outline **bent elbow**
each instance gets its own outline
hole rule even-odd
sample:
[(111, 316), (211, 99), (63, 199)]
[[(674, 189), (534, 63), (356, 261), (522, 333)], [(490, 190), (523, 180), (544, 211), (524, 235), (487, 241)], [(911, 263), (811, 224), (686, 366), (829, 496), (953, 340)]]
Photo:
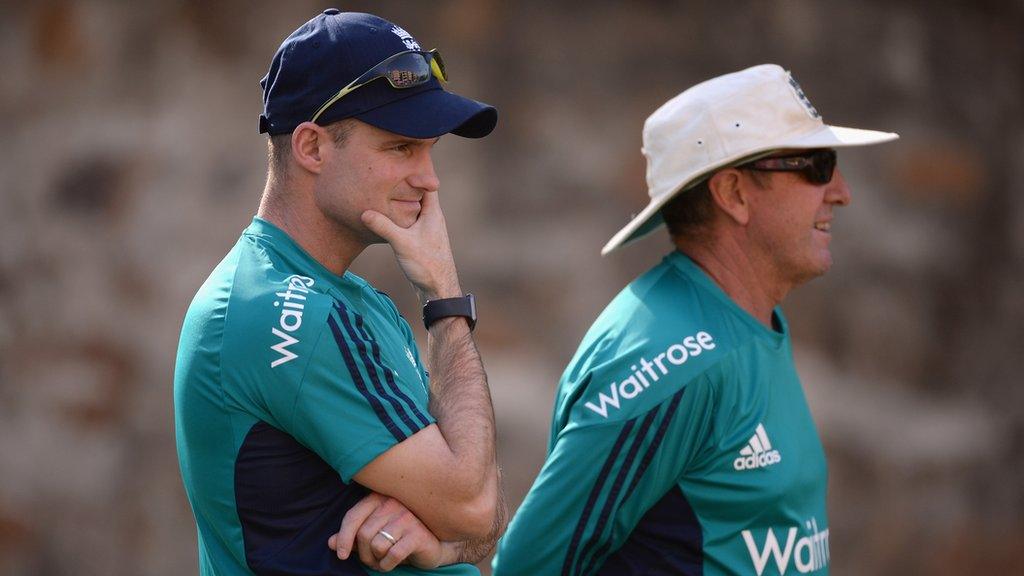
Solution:
[(443, 541), (455, 541), (480, 540), (490, 537), (495, 530), (498, 510), (498, 498), (496, 492), (492, 490), (487, 490), (471, 498), (451, 503), (448, 516), (452, 519), (447, 525), (434, 534)]
[(480, 540), (489, 537), (496, 528), (498, 508), (498, 499), (496, 494), (489, 491), (465, 505), (465, 512), (467, 518), (466, 531), (466, 538), (472, 540)]

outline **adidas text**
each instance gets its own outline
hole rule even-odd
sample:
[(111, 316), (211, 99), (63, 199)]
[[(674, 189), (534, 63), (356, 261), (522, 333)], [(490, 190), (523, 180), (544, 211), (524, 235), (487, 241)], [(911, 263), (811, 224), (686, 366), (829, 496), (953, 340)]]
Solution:
[(754, 434), (750, 439), (745, 447), (741, 449), (740, 456), (734, 460), (734, 468), (739, 471), (766, 467), (781, 462), (781, 455), (778, 450), (773, 449), (763, 424), (759, 423)]

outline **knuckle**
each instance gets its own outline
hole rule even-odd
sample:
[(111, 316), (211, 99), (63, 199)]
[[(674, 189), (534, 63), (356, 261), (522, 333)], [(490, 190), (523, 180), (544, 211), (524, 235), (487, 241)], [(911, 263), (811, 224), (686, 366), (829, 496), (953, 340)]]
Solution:
[(389, 552), (387, 556), (381, 560), (382, 563), (387, 562), (394, 566), (396, 566), (404, 561), (412, 551), (405, 548), (396, 547), (396, 548)]
[(412, 543), (404, 539), (397, 544), (392, 552), (397, 559), (398, 562), (402, 561), (417, 548)]
[(366, 524), (362, 524), (357, 531), (357, 537), (362, 541), (369, 541), (374, 536), (375, 532), (373, 529)]
[(382, 567), (386, 566), (392, 569), (398, 565), (404, 560), (405, 560), (406, 554), (396, 554), (395, 552), (391, 552), (379, 561)]

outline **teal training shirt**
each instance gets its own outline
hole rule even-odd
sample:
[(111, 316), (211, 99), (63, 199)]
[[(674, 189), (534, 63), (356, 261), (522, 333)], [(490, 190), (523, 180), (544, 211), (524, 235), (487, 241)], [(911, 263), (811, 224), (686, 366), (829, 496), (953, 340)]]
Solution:
[(594, 322), (561, 378), (556, 398), (547, 460), (501, 542), (494, 563), (494, 576), (577, 575), (666, 575), (827, 574), (829, 564), (825, 456), (792, 361), (788, 328), (778, 308), (774, 312), (775, 331), (761, 324), (740, 308), (685, 255), (675, 252), (626, 287)]
[[(356, 553), (347, 561), (339, 561), (326, 542), (338, 530), (346, 511), (369, 492), (351, 479), (359, 470), (383, 452), (435, 421), (428, 411), (428, 383), (411, 330), (388, 297), (354, 274), (334, 275), (294, 243), (286, 233), (256, 217), (199, 290), (186, 315), (178, 349), (174, 385), (175, 420), (178, 454), (184, 486), (197, 522), (200, 572), (203, 576), (282, 574), (353, 575), (378, 574), (359, 563)], [(461, 564), (427, 571), (401, 566), (390, 574), (480, 575), (475, 566)]]

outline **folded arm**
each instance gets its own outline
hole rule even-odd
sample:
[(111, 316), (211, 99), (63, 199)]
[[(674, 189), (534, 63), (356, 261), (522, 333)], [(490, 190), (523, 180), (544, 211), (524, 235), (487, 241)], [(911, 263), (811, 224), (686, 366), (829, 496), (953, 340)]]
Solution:
[[(496, 438), (493, 409), (485, 372), (467, 322), (462, 317), (438, 320), (428, 331), (427, 364), (431, 374), (429, 410), (437, 421), (379, 455), (355, 475), (355, 481), (379, 493), (399, 500), (439, 538), (446, 541), (470, 541), (486, 538), (493, 530), (501, 501), (495, 451)], [(436, 190), (426, 191), (421, 202), (421, 212), (416, 222), (407, 228), (401, 228), (380, 212), (368, 211), (361, 216), (366, 227), (389, 243), (401, 268), (418, 292), (422, 301), (462, 295)]]

